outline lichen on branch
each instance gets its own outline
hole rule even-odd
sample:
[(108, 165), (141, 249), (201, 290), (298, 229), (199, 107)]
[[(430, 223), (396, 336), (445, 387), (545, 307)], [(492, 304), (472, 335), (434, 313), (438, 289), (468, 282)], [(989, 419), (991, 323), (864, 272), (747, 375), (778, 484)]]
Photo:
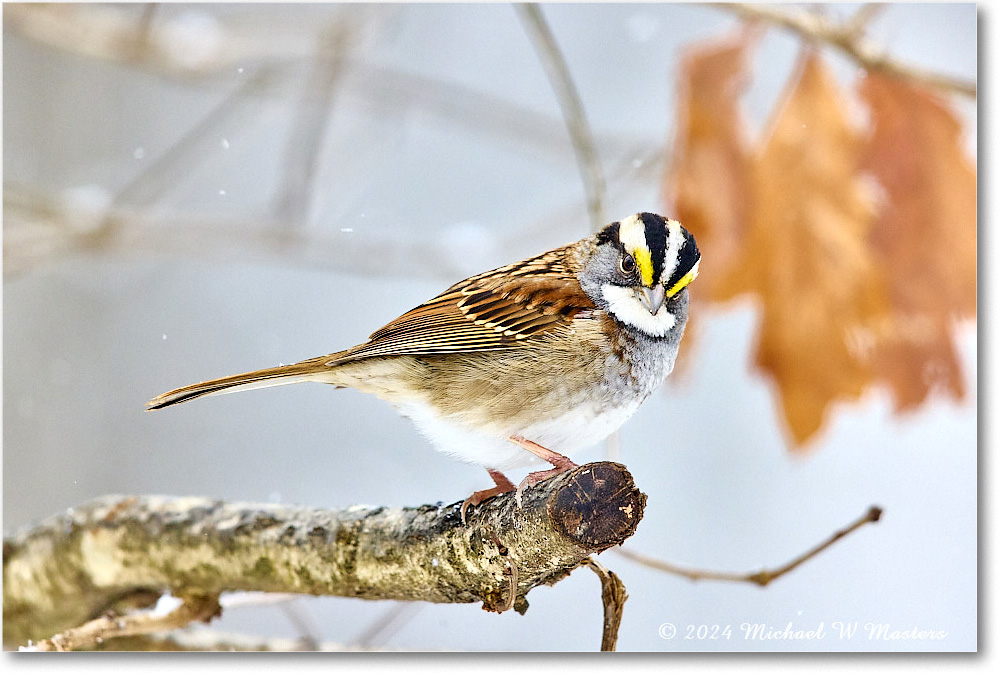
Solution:
[(4, 540), (4, 643), (9, 646), (41, 639), (92, 620), (126, 598), (168, 591), (178, 597), (209, 596), (228, 591), (262, 591), (448, 603), (482, 602), (485, 610), (527, 609), (525, 594), (537, 585), (555, 583), (596, 553), (622, 542), (633, 533), (642, 516), (645, 499), (622, 464), (599, 461), (549, 479), (525, 491), (521, 509), (509, 493), (469, 509), (467, 525), (461, 522), (460, 503), (402, 508), (356, 506), (335, 510), (267, 504), (233, 503), (199, 497), (115, 496), (99, 498)]

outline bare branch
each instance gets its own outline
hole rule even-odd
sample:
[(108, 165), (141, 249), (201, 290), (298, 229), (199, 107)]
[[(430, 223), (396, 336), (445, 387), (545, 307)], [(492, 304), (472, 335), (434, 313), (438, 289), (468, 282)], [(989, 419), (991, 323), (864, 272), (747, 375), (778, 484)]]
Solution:
[[(4, 185), (3, 269), (4, 279), (16, 278), (82, 253), (129, 259), (145, 256), (183, 256), (187, 258), (291, 265), (299, 268), (330, 269), (361, 275), (405, 274), (409, 276), (447, 280), (466, 275), (471, 271), (434, 237), (421, 234), (411, 239), (369, 228), (346, 236), (338, 231), (285, 227), (270, 220), (210, 218), (114, 204), (104, 205), (96, 216), (76, 207), (57, 194), (36, 191), (19, 185)], [(523, 228), (506, 232), (497, 244), (496, 259), (517, 259), (527, 250), (542, 250), (556, 235), (569, 240), (579, 235), (574, 206), (538, 217), (537, 224), (525, 223)], [(651, 180), (654, 161), (631, 162), (632, 166), (621, 180), (629, 186)]]
[[(107, 639), (96, 645), (94, 651), (227, 652), (289, 652), (304, 651), (301, 639), (270, 637), (217, 632), (210, 629), (192, 626), (186, 629), (163, 633)], [(392, 648), (349, 645), (332, 642), (321, 642), (312, 646), (308, 651), (327, 652), (372, 652), (398, 651)]]
[[(215, 41), (216, 48), (196, 59), (188, 59), (170, 48), (169, 41), (141, 22), (137, 24), (122, 8), (93, 5), (49, 5), (25, 3), (7, 5), (4, 12), (5, 27), (54, 48), (99, 59), (123, 62), (169, 76), (180, 77), (215, 75), (241, 63), (267, 61), (286, 63), (308, 57), (307, 49), (302, 42), (268, 34), (264, 28), (241, 36), (222, 31)], [(826, 19), (805, 13), (791, 14), (764, 6), (738, 3), (711, 3), (711, 7), (721, 8), (750, 20), (758, 19), (789, 29), (809, 39), (819, 40), (837, 48), (864, 67), (913, 80), (925, 85), (971, 97), (976, 97), (977, 83), (929, 71), (896, 61), (861, 36), (859, 31), (881, 7), (880, 3), (866, 5), (843, 26), (833, 24)]]
[(483, 602), (483, 609), (500, 612), (512, 605), (520, 614), (527, 610), (526, 594), (537, 585), (557, 583), (592, 554), (616, 545), (631, 536), (642, 516), (645, 500), (623, 465), (600, 461), (582, 466), (538, 484), (524, 493), (521, 509), (510, 492), (468, 509), (468, 525), (461, 524), (460, 503), (409, 508), (357, 507), (335, 510), (273, 505), (230, 503), (202, 498), (106, 497), (70, 510), (4, 541), (3, 626), (5, 644), (24, 644), (88, 622), (129, 594), (170, 591), (175, 597), (214, 597), (225, 591), (241, 590), (448, 603)]
[(812, 13), (800, 12), (792, 13), (762, 5), (738, 3), (713, 3), (708, 6), (727, 10), (745, 20), (762, 21), (788, 29), (807, 39), (827, 44), (838, 49), (865, 69), (908, 80), (920, 85), (973, 98), (977, 97), (977, 82), (933, 72), (895, 60), (884, 49), (865, 37), (860, 30), (870, 18), (871, 10), (860, 16), (856, 16), (843, 25), (835, 23), (824, 17)]
[(299, 636), (298, 641), (298, 651), (315, 651), (318, 649), (319, 641), (315, 635), (316, 631), (312, 629), (311, 622), (306, 616), (304, 610), (298, 602), (299, 598), (294, 598), (281, 603), (279, 606), (285, 615), (294, 626)]
[(850, 18), (844, 26), (844, 30), (849, 34), (857, 37), (861, 37), (867, 29), (870, 23), (889, 6), (884, 3), (866, 3), (859, 8)]
[(558, 99), (575, 152), (583, 181), (593, 231), (599, 230), (605, 223), (604, 205), (606, 188), (603, 172), (594, 146), (593, 137), (579, 96), (562, 53), (538, 5), (533, 3), (514, 4), (534, 44)]
[[(160, 155), (148, 163), (123, 187), (115, 195), (113, 205), (146, 206), (154, 204), (172, 189), (198, 164), (204, 160), (205, 139), (212, 137), (227, 126), (240, 126), (243, 121), (238, 116), (249, 118), (251, 113), (247, 103), (251, 97), (272, 85), (277, 79), (276, 70), (268, 66), (262, 66), (229, 94), (215, 107), (184, 133)], [(102, 224), (109, 228), (115, 221), (110, 220)]]
[[(282, 40), (280, 44), (288, 49), (288, 53), (272, 50), (273, 39), (249, 31), (247, 35), (223, 34), (220, 62), (202, 71), (176, 71), (169, 67), (158, 68), (156, 58), (148, 56), (137, 61), (122, 44), (143, 44), (152, 31), (145, 13), (138, 23), (123, 15), (121, 8), (98, 5), (66, 5), (14, 4), (5, 9), (5, 26), (26, 38), (75, 56), (99, 59), (139, 68), (164, 77), (182, 75), (181, 79), (192, 84), (213, 84), (207, 80), (193, 80), (199, 73), (207, 75), (228, 71), (238, 64), (267, 69), (271, 77), (247, 93), (260, 97), (285, 94), (285, 84), (292, 69), (310, 57), (307, 40)], [(552, 140), (565, 123), (500, 97), (452, 83), (345, 55), (345, 65), (355, 74), (350, 83), (350, 93), (388, 111), (412, 108), (427, 109), (448, 119), (448, 123), (459, 123), (493, 135), (515, 137), (522, 144), (547, 153), (562, 155), (566, 144)], [(614, 132), (594, 136), (599, 143), (616, 148), (642, 143), (651, 144), (657, 141), (624, 137)], [(261, 48), (260, 54), (249, 53), (256, 45)], [(370, 15), (365, 14), (366, 26), (371, 23)], [(344, 21), (355, 20), (351, 12)], [(113, 40), (107, 34), (117, 35)]]
[(363, 649), (377, 648), (403, 627), (418, 614), (422, 606), (414, 603), (399, 602), (392, 606), (380, 616), (354, 640), (352, 644)]
[(649, 567), (687, 578), (693, 581), (707, 580), (754, 583), (762, 587), (791, 571), (820, 553), (842, 538), (868, 523), (878, 522), (883, 510), (877, 506), (871, 506), (865, 514), (846, 527), (836, 532), (818, 545), (782, 566), (772, 570), (763, 569), (755, 573), (734, 573), (692, 569), (679, 566), (620, 547), (614, 550), (622, 556)]
[[(591, 223), (591, 232), (598, 232), (606, 223), (605, 205), (607, 188), (604, 174), (583, 106), (562, 53), (538, 5), (534, 3), (514, 4), (531, 37), (559, 101), (568, 132), (573, 145), (584, 186)], [(606, 439), (606, 455), (613, 462), (620, 457), (621, 447), (620, 434), (616, 430)]]
[(134, 614), (120, 617), (111, 614), (97, 618), (78, 627), (61, 632), (49, 639), (42, 640), (26, 650), (37, 651), (69, 651), (92, 648), (111, 638), (140, 636), (184, 627), (191, 623), (198, 621), (207, 622), (220, 614), (221, 609), (218, 603), (218, 596), (193, 596), (186, 599), (175, 609), (165, 614), (149, 613)]
[[(106, 226), (94, 227), (90, 215), (68, 205), (56, 195), (32, 192), (17, 186), (4, 186), (3, 271), (5, 279), (15, 278), (71, 256), (87, 253), (130, 259), (145, 256), (179, 255), (194, 259), (279, 263), (303, 268), (330, 269), (364, 275), (405, 274), (424, 278), (449, 279), (469, 273), (447, 248), (431, 237), (407, 238), (374, 230), (353, 233), (348, 237), (336, 231), (327, 233), (308, 228), (284, 228), (272, 221), (221, 219), (182, 215), (161, 215), (144, 208), (113, 206), (97, 215), (97, 223), (114, 222), (113, 232)], [(572, 235), (572, 220), (549, 221), (549, 230), (537, 228), (515, 233), (498, 243), (498, 259), (514, 259), (526, 248), (541, 248), (554, 231), (563, 224), (568, 240)]]
[(604, 616), (601, 651), (616, 651), (618, 635), (623, 613), (624, 604), (628, 597), (624, 584), (618, 576), (592, 557), (586, 561), (586, 565), (592, 569), (600, 578), (602, 586), (602, 600), (604, 608)]
[(212, 76), (244, 64), (267, 60), (281, 63), (307, 56), (307, 48), (302, 41), (283, 39), (261, 29), (237, 35), (220, 26), (203, 41), (203, 48), (194, 54), (179, 49), (176, 38), (183, 30), (183, 22), (174, 24), (161, 20), (154, 25), (149, 12), (144, 9), (136, 22), (134, 8), (107, 5), (43, 4), (10, 4), (4, 11), (4, 26), (51, 48), (92, 58), (129, 64), (169, 77), (184, 78)]
[(308, 213), (315, 175), (318, 169), (323, 140), (335, 100), (336, 88), (342, 79), (352, 40), (352, 33), (357, 29), (345, 21), (336, 21), (320, 34), (316, 56), (303, 90), (298, 112), (292, 126), (285, 158), (282, 183), (277, 210), (277, 218), (293, 226), (303, 225)]
[[(156, 200), (172, 177), (187, 163), (185, 146), (208, 135), (237, 108), (236, 93), (231, 104), (224, 104), (184, 135), (184, 140), (155, 160), (157, 166), (142, 173), (94, 213), (56, 194), (8, 184), (3, 187), (3, 274), (6, 281), (83, 253), (129, 258), (171, 255), (195, 259), (252, 261), (383, 276), (399, 269), (420, 277), (446, 280), (470, 272), (432, 237), (409, 240), (378, 235), (372, 231), (352, 233), (348, 239), (336, 230), (327, 233), (313, 229), (284, 227), (270, 220), (237, 220), (178, 215), (131, 205), (127, 202)], [(515, 259), (526, 250), (542, 249), (555, 234), (568, 240), (578, 235), (576, 205), (568, 205), (555, 212), (544, 214), (521, 230), (505, 232), (505, 238), (498, 242), (497, 260)], [(659, 144), (638, 143), (625, 151), (614, 172), (612, 187), (620, 193), (655, 180), (664, 150)], [(247, 91), (271, 76), (259, 71), (241, 92)], [(617, 461), (618, 454), (609, 453), (608, 459)]]
[(153, 23), (159, 4), (155, 2), (148, 2), (143, 5), (137, 25), (137, 36), (135, 43), (141, 47), (146, 47), (151, 40)]

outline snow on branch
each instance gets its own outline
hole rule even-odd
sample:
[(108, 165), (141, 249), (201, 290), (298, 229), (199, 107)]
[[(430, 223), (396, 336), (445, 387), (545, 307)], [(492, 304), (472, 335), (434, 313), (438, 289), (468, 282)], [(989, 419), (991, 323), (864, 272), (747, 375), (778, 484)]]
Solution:
[[(112, 496), (97, 499), (5, 539), (3, 558), (3, 608), (4, 644), (13, 645), (46, 639), (69, 629), (80, 628), (124, 604), (148, 606), (165, 591), (188, 604), (176, 615), (202, 621), (212, 618), (220, 592), (259, 591), (451, 603), (482, 602), (486, 611), (527, 610), (526, 594), (537, 585), (556, 583), (594, 554), (621, 543), (635, 532), (646, 501), (623, 464), (598, 461), (549, 479), (526, 491), (519, 509), (511, 492), (469, 509), (466, 525), (460, 518), (460, 503), (401, 508), (356, 506), (336, 510), (269, 504), (233, 503), (200, 497)], [(100, 637), (100, 625), (74, 634)], [(163, 628), (147, 621), (150, 631)]]

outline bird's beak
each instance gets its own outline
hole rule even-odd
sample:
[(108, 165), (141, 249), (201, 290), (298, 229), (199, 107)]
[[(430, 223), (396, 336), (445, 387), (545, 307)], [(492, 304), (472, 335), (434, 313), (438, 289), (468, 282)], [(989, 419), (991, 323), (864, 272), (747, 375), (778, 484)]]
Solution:
[(656, 315), (666, 299), (666, 290), (662, 284), (658, 284), (651, 288), (641, 287), (637, 295), (640, 302), (652, 315)]

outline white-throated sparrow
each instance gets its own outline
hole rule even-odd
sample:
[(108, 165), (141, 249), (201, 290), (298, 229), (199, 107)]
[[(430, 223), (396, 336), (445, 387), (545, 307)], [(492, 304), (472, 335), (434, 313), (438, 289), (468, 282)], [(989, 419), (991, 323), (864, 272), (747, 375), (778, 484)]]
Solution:
[(311, 380), (366, 391), (392, 403), (445, 453), (487, 468), (497, 487), (474, 493), (462, 507), (515, 488), (500, 471), (546, 460), (555, 468), (527, 475), (519, 490), (548, 476), (577, 466), (563, 454), (596, 444), (621, 426), (672, 370), (687, 319), (688, 295), (685, 289), (697, 274), (700, 255), (693, 237), (677, 221), (642, 212), (606, 226), (600, 233), (529, 259), (468, 278), (379, 329), (367, 341), (346, 350), (296, 363), (207, 381), (167, 392), (148, 402), (147, 409), (156, 409), (207, 395)]

